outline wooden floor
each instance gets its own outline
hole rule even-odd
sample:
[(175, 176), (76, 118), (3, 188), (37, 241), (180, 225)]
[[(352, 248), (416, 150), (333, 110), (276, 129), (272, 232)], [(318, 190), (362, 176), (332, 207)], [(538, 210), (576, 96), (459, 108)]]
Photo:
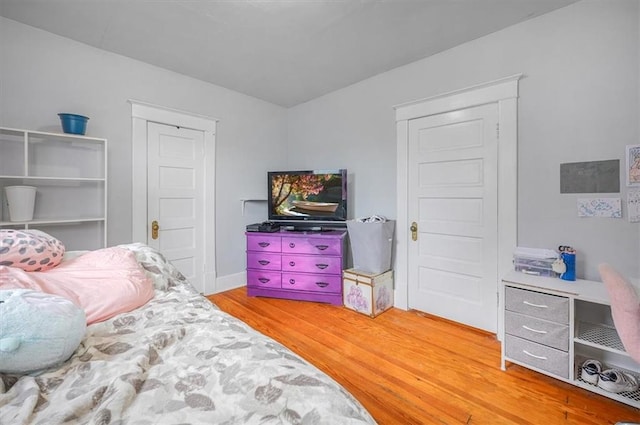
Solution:
[(363, 404), (380, 424), (545, 424), (610, 424), (623, 420), (640, 421), (640, 410), (634, 408), (515, 365), (509, 365), (506, 372), (500, 370), (500, 344), (493, 335), (415, 311), (390, 310), (373, 319), (344, 308), (324, 304), (264, 298), (247, 297), (245, 287), (207, 297), (222, 309), (283, 344), (318, 367), (339, 382)]

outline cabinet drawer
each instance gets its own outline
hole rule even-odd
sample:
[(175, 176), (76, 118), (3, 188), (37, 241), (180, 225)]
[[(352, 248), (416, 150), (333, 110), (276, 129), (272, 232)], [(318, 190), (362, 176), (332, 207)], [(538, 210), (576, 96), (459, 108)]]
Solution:
[(342, 261), (341, 257), (322, 256), (312, 255), (288, 255), (282, 254), (282, 270), (292, 272), (318, 273), (323, 274), (336, 274), (340, 275), (342, 272)]
[(304, 238), (282, 237), (282, 253), (309, 254), (338, 255), (341, 255), (342, 251), (342, 239), (338, 238), (314, 238), (312, 237)]
[(342, 281), (340, 275), (321, 275), (313, 274), (291, 273), (282, 273), (282, 288), (285, 289), (305, 291), (340, 293), (342, 288)]
[(512, 359), (561, 377), (568, 379), (569, 375), (569, 354), (565, 352), (510, 335), (506, 335), (505, 340), (505, 346), (506, 356)]
[(247, 251), (253, 251), (276, 252), (281, 252), (281, 240), (280, 236), (273, 236), (257, 234), (255, 235), (247, 235)]
[(569, 298), (532, 291), (506, 286), (505, 297), (505, 308), (507, 310), (563, 324), (569, 324)]
[(247, 269), (279, 270), (281, 269), (281, 254), (277, 253), (257, 252), (247, 252)]
[(273, 271), (251, 270), (247, 270), (247, 286), (266, 288), (281, 288), (281, 273)]
[(509, 311), (505, 313), (505, 333), (512, 335), (564, 351), (568, 351), (569, 347), (569, 326), (536, 318)]

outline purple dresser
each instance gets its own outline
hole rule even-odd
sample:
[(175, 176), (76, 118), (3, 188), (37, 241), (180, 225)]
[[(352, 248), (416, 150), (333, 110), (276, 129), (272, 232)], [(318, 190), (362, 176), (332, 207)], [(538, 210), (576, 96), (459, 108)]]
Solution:
[(345, 266), (346, 242), (346, 231), (340, 230), (317, 232), (293, 232), (283, 231), (275, 233), (246, 232), (247, 248), (247, 291), (249, 296), (260, 296), (320, 302), (342, 305), (342, 271)]

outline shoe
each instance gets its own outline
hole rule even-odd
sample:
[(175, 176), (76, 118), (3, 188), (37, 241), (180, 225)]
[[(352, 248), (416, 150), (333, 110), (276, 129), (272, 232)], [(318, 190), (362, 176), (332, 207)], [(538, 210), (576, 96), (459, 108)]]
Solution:
[(602, 365), (599, 361), (595, 360), (586, 360), (583, 364), (581, 368), (581, 377), (584, 381), (597, 386), (599, 380), (599, 376), (602, 371)]
[(636, 377), (628, 373), (615, 369), (609, 369), (600, 373), (599, 377), (598, 386), (607, 391), (615, 393), (628, 392), (634, 391), (638, 389), (638, 383)]

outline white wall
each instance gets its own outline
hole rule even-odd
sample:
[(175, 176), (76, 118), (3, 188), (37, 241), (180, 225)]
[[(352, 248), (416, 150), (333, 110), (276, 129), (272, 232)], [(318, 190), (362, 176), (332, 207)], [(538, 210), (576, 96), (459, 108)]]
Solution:
[[(521, 246), (554, 248), (561, 244), (572, 245), (578, 249), (578, 276), (598, 280), (597, 264), (606, 260), (630, 276), (640, 276), (640, 225), (628, 223), (624, 208), (624, 219), (578, 219), (576, 209), (577, 195), (559, 194), (559, 169), (560, 163), (612, 159), (620, 159), (624, 171), (625, 145), (639, 143), (639, 16), (637, 0), (585, 0), (411, 64), (374, 77), (289, 110), (288, 114), (289, 166), (296, 167), (346, 166), (351, 177), (352, 215), (356, 217), (378, 214), (394, 217), (396, 209), (395, 181), (396, 169), (394, 105), (459, 89), (519, 73), (526, 74), (521, 81), (519, 105), (518, 239)], [(626, 199), (627, 188), (623, 186), (620, 194), (606, 195)]]
[(522, 72), (519, 125), (519, 241), (521, 245), (546, 248), (566, 243), (578, 247), (580, 276), (595, 279), (597, 262), (608, 261), (632, 276), (640, 276), (640, 226), (623, 220), (577, 219), (574, 195), (559, 195), (559, 163), (624, 158), (624, 145), (639, 143), (640, 41), (638, 1), (634, 0), (587, 0), (375, 77), (286, 111), (279, 107), (228, 90), (84, 45), (0, 17), (0, 125), (22, 128), (59, 131), (57, 112), (66, 111), (90, 115), (88, 135), (110, 139), (109, 244), (128, 242), (131, 236), (131, 141), (130, 98), (218, 118), (216, 211), (218, 276), (230, 275), (244, 271), (244, 225), (266, 219), (265, 204), (248, 204), (242, 217), (239, 198), (265, 196), (265, 171), (280, 168), (349, 168), (350, 200), (354, 217), (380, 213), (393, 218), (396, 210), (395, 179), (395, 129), (393, 105), (450, 91)]
[(130, 242), (132, 233), (131, 214), (131, 107), (126, 100), (133, 99), (200, 114), (219, 119), (216, 141), (216, 217), (217, 275), (222, 276), (245, 271), (244, 230), (246, 224), (266, 219), (265, 205), (247, 205), (245, 216), (241, 215), (241, 198), (259, 195), (266, 196), (266, 170), (282, 167), (286, 160), (286, 110), (266, 102), (60, 37), (4, 18), (0, 18), (0, 125), (18, 128), (61, 132), (57, 112), (71, 112), (90, 116), (87, 135), (107, 138), (109, 143), (109, 198), (108, 245)]

